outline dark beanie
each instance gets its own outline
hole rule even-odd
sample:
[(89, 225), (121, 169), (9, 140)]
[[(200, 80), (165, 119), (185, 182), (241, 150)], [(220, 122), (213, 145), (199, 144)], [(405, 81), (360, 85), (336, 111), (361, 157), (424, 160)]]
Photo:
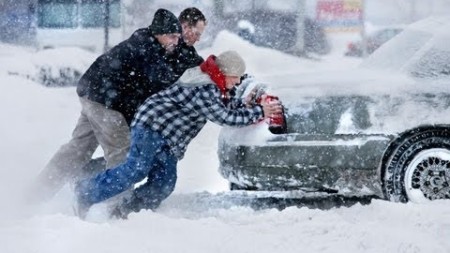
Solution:
[(167, 34), (178, 33), (182, 34), (182, 28), (180, 23), (176, 16), (171, 12), (165, 9), (158, 9), (155, 14), (152, 23), (149, 27), (154, 35)]

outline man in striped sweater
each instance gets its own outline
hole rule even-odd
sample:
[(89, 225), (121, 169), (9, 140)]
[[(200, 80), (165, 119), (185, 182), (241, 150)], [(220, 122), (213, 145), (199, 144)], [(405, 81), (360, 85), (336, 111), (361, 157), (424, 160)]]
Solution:
[(80, 181), (76, 184), (75, 191), (78, 203), (78, 215), (83, 218), (91, 206), (114, 196), (132, 187), (137, 183), (147, 178), (146, 182), (135, 189), (131, 196), (118, 205), (113, 214), (114, 216), (125, 217), (131, 212), (136, 212), (142, 209), (155, 209), (171, 194), (174, 189), (177, 177), (176, 168), (178, 160), (182, 159), (189, 142), (200, 132), (208, 120), (218, 124), (238, 127), (253, 124), (272, 114), (281, 113), (281, 105), (277, 103), (271, 104), (265, 103), (250, 105), (238, 98), (232, 97), (229, 92), (240, 82), (240, 77), (244, 74), (245, 64), (242, 58), (234, 51), (227, 51), (217, 56), (212, 55), (198, 67), (188, 69), (178, 82), (174, 84), (167, 89), (149, 97), (139, 108), (132, 123), (132, 131), (131, 147), (125, 162), (120, 165), (99, 174), (96, 177)]

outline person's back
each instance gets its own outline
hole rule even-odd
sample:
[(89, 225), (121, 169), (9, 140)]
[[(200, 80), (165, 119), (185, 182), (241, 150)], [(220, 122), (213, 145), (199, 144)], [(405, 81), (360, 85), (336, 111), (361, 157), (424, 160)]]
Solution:
[(80, 97), (85, 97), (90, 100), (104, 105), (108, 108), (121, 112), (129, 123), (130, 123), (139, 105), (149, 96), (165, 88), (176, 81), (180, 76), (182, 71), (175, 72), (172, 63), (176, 56), (175, 54), (168, 54), (157, 40), (152, 36), (152, 32), (150, 28), (143, 28), (138, 30), (128, 39), (122, 42), (98, 58), (85, 73), (81, 78), (77, 88), (77, 92)]
[[(143, 125), (161, 133), (167, 140), (171, 144), (172, 152), (180, 158), (183, 156), (188, 144), (199, 132), (204, 126), (208, 120), (220, 125), (244, 125), (251, 121), (255, 121), (255, 119), (249, 116), (249, 111), (230, 110), (227, 106), (237, 99), (228, 95), (226, 89), (221, 81), (215, 80), (221, 84), (216, 84), (211, 78), (211, 76), (219, 76), (220, 72), (216, 65), (214, 57), (210, 57), (200, 66), (187, 70), (178, 82), (163, 91), (148, 98), (143, 105), (139, 108), (132, 125)], [(240, 107), (236, 103), (233, 107)], [(237, 68), (237, 64), (233, 67)]]

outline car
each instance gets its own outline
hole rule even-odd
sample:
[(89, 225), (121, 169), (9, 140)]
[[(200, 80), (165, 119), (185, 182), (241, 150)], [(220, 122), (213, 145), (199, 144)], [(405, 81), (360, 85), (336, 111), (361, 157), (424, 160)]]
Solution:
[[(287, 53), (292, 54), (295, 48), (297, 41), (297, 13), (292, 9), (289, 11), (282, 11), (263, 8), (250, 9), (236, 10), (232, 12), (225, 12), (220, 20), (219, 24), (215, 24), (219, 28), (213, 28), (212, 31), (220, 31), (224, 29), (234, 32), (255, 45), (275, 49)], [(304, 23), (304, 34), (303, 38), (305, 53), (310, 53), (322, 55), (329, 53), (331, 49), (328, 37), (322, 26), (314, 19), (305, 16)], [(226, 3), (233, 4), (225, 1), (226, 8), (224, 9), (234, 8), (227, 5)]]
[[(347, 196), (372, 196), (396, 202), (426, 202), (434, 199), (450, 199), (450, 43), (450, 17), (432, 17), (412, 24), (369, 57), (357, 68), (348, 72), (302, 74), (301, 79), (297, 76), (275, 75), (265, 79), (267, 94), (279, 97), (285, 109), (285, 121), (287, 128), (285, 132), (275, 134), (270, 131), (266, 121), (242, 128), (223, 127), (220, 132), (218, 150), (219, 170), (223, 177), (229, 181), (231, 190), (266, 191), (289, 191), (322, 192)], [(235, 94), (243, 97), (256, 87), (262, 87), (263, 83), (255, 78), (248, 78), (243, 80)]]
[[(297, 32), (295, 29), (297, 21), (294, 14), (287, 13), (267, 12), (260, 10), (256, 10), (250, 13), (253, 22), (246, 20), (239, 20), (236, 26), (237, 34), (243, 38), (258, 46), (272, 48), (288, 53), (292, 53), (293, 48), (297, 42)], [(324, 29), (314, 20), (310, 18), (304, 18), (304, 48), (305, 52), (323, 55), (330, 53), (330, 46)], [(274, 22), (267, 22), (268, 17), (272, 18)], [(279, 39), (283, 37), (283, 41)]]
[[(366, 43), (366, 53), (369, 54), (373, 53), (377, 49), (383, 44), (385, 43), (404, 30), (402, 27), (386, 27), (381, 29), (380, 29), (367, 36)], [(345, 53), (346, 56), (355, 56), (359, 57), (363, 56), (363, 43), (360, 39), (359, 41), (350, 42), (347, 47), (347, 51)]]

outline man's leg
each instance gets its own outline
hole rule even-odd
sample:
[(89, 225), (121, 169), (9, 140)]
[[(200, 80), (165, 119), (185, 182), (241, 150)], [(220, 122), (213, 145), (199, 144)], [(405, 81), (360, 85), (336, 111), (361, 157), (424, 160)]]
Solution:
[(62, 146), (60, 148), (41, 172), (38, 176), (37, 181), (32, 190), (32, 194), (38, 194), (41, 200), (46, 200), (52, 197), (70, 180), (80, 175), (82, 167), (90, 160), (98, 145), (98, 144), (90, 123), (87, 118), (82, 103), (82, 109), (80, 117), (74, 130), (70, 141)]
[(145, 178), (153, 167), (156, 155), (161, 151), (163, 147), (167, 145), (165, 141), (159, 133), (154, 132), (147, 128), (143, 127), (135, 127), (132, 131), (132, 145), (126, 161), (118, 166), (107, 170), (97, 175), (96, 177), (84, 180), (78, 182), (75, 190), (78, 198), (78, 202), (87, 207), (100, 202), (117, 195), (128, 189)]
[(93, 129), (95, 135), (104, 152), (104, 156), (106, 161), (106, 168), (110, 168), (116, 166), (125, 161), (130, 145), (130, 129), (123, 115), (118, 111), (107, 109), (104, 105), (82, 98), (80, 99), (86, 108), (87, 117)]
[(177, 179), (177, 159), (167, 151), (162, 151), (157, 156), (157, 158), (151, 171), (149, 172), (146, 183), (140, 186), (133, 191), (132, 195), (125, 199), (113, 210), (111, 215), (117, 218), (126, 218), (130, 212), (138, 212), (143, 209), (149, 209), (153, 210), (160, 206), (161, 202), (167, 198), (173, 191), (175, 187)]

